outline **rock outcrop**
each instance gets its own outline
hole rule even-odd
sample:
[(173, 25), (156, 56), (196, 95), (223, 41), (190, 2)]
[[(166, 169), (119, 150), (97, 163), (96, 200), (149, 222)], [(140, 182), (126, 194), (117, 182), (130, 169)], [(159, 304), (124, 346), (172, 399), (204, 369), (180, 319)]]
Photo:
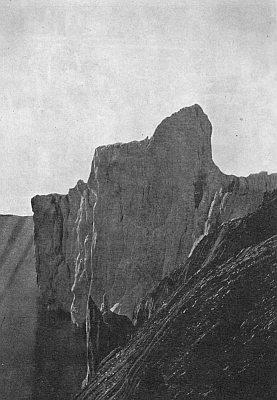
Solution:
[(111, 311), (105, 294), (100, 310), (89, 295), (86, 319), (87, 341), (87, 374), (83, 384), (84, 388), (96, 373), (101, 362), (106, 358), (110, 358), (112, 354), (117, 352), (127, 344), (135, 332), (135, 328), (131, 320), (127, 316), (118, 314)]
[(126, 347), (103, 361), (92, 381), (76, 396), (76, 400), (99, 400), (190, 399), (230, 400), (237, 399), (277, 399), (276, 374), (277, 363), (276, 338), (277, 301), (276, 297), (277, 281), (277, 191), (265, 195), (264, 203), (251, 214), (217, 226), (212, 232), (202, 238), (187, 261), (179, 266), (159, 283), (155, 290), (147, 296), (137, 309), (136, 317), (139, 330)]
[(162, 279), (168, 275), (175, 266), (186, 259), (197, 242), (223, 222), (246, 215), (254, 210), (261, 204), (264, 192), (277, 187), (277, 174), (268, 175), (263, 173), (243, 178), (223, 174), (212, 160), (211, 142), (212, 126), (199, 105), (182, 109), (163, 121), (157, 128), (152, 138), (137, 142), (104, 146), (96, 149), (88, 182), (81, 187), (70, 190), (67, 196), (51, 195), (32, 198), (35, 229), (35, 239), (38, 281), (47, 302), (55, 307), (71, 310), (73, 320), (81, 325), (85, 320), (89, 291), (98, 308), (106, 292), (111, 305), (117, 303), (121, 313), (131, 316), (135, 305)]

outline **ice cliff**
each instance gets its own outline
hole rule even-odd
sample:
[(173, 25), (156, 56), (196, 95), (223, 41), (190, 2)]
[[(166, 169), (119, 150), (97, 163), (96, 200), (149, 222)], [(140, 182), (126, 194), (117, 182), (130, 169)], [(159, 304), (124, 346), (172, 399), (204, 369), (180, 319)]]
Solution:
[[(201, 239), (188, 259), (177, 267), (156, 286), (154, 290), (145, 297), (134, 314), (135, 332), (127, 345), (118, 348), (101, 361), (94, 376), (75, 398), (75, 400), (144, 400), (148, 399), (161, 400), (207, 399), (212, 400), (247, 400), (251, 399), (272, 400), (277, 398), (276, 376), (277, 364), (276, 339), (277, 301), (276, 295), (277, 284), (277, 191), (265, 194), (263, 203), (251, 214), (219, 225)], [(93, 324), (92, 333), (98, 326)]]
[(262, 202), (264, 193), (277, 187), (277, 174), (260, 173), (251, 175), (246, 178), (223, 174), (212, 160), (211, 140), (212, 128), (210, 121), (198, 104), (183, 109), (162, 121), (151, 138), (140, 142), (122, 143), (96, 148), (92, 164), (91, 171), (87, 184), (81, 181), (66, 195), (51, 194), (44, 196), (35, 196), (32, 200), (34, 219), (36, 266), (39, 287), (49, 307), (71, 311), (73, 320), (80, 325), (86, 320), (88, 292), (99, 308), (105, 292), (111, 305), (117, 304), (117, 312), (131, 316), (135, 305), (163, 278), (167, 276), (175, 266), (186, 260), (196, 243), (222, 223), (237, 218), (241, 218), (256, 210)]

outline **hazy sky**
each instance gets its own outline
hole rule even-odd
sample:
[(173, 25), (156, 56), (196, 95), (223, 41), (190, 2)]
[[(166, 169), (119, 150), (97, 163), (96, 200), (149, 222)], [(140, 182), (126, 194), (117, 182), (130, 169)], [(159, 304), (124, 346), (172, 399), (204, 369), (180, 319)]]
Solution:
[(30, 199), (34, 195), (54, 192), (65, 193), (80, 179), (87, 180), (95, 147), (103, 144), (136, 140), (151, 136), (161, 120), (183, 107), (198, 103), (208, 115), (213, 125), (213, 158), (223, 172), (244, 175), (263, 170), (277, 173), (276, 44), (276, 0), (172, 0), (141, 1), (47, 0), (0, 0), (0, 53), (0, 142), (1, 184), (0, 213), (31, 214)]

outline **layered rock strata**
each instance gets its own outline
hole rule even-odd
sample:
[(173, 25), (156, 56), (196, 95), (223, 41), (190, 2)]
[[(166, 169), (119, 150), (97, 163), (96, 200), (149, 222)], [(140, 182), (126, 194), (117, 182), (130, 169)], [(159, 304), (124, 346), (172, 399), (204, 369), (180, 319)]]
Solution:
[(89, 295), (86, 319), (87, 343), (87, 374), (85, 379), (83, 382), (83, 387), (85, 387), (96, 373), (100, 364), (105, 358), (109, 358), (115, 353), (125, 346), (135, 332), (135, 328), (132, 322), (127, 316), (118, 314), (110, 310), (109, 304), (105, 295), (100, 310)]
[(183, 109), (163, 121), (157, 128), (152, 138), (141, 141), (100, 147), (96, 149), (88, 182), (81, 190), (72, 189), (67, 196), (51, 195), (32, 198), (35, 228), (35, 238), (38, 281), (47, 301), (57, 307), (72, 311), (73, 320), (81, 325), (85, 320), (89, 292), (99, 308), (103, 295), (107, 294), (111, 305), (118, 303), (118, 312), (131, 316), (135, 305), (164, 277), (177, 265), (187, 258), (198, 239), (210, 232), (220, 223), (244, 216), (253, 211), (261, 204), (264, 192), (277, 187), (277, 174), (268, 175), (263, 173), (243, 178), (223, 174), (212, 160), (211, 141), (212, 125), (199, 105)]
[(125, 348), (106, 359), (100, 365), (97, 373), (87, 387), (76, 396), (76, 400), (100, 400), (187, 399), (232, 400), (233, 399), (275, 399), (277, 395), (276, 379), (277, 357), (276, 348), (277, 290), (277, 191), (266, 195), (264, 203), (254, 212), (248, 216), (224, 223), (202, 238), (189, 258), (161, 281), (155, 289), (141, 304), (136, 315), (141, 325), (137, 333)]

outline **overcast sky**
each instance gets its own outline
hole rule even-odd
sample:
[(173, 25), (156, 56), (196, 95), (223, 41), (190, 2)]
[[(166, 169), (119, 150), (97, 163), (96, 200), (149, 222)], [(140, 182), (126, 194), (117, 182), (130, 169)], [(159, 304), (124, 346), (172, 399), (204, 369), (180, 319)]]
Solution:
[(51, 0), (0, 0), (0, 61), (0, 186), (0, 213), (31, 214), (30, 199), (34, 195), (54, 192), (65, 193), (80, 179), (87, 180), (95, 147), (103, 144), (139, 140), (151, 135), (161, 120), (183, 107), (198, 103), (208, 115), (213, 125), (213, 159), (224, 172), (243, 176), (263, 170), (277, 173), (276, 44), (276, 0), (175, 0), (137, 1)]

